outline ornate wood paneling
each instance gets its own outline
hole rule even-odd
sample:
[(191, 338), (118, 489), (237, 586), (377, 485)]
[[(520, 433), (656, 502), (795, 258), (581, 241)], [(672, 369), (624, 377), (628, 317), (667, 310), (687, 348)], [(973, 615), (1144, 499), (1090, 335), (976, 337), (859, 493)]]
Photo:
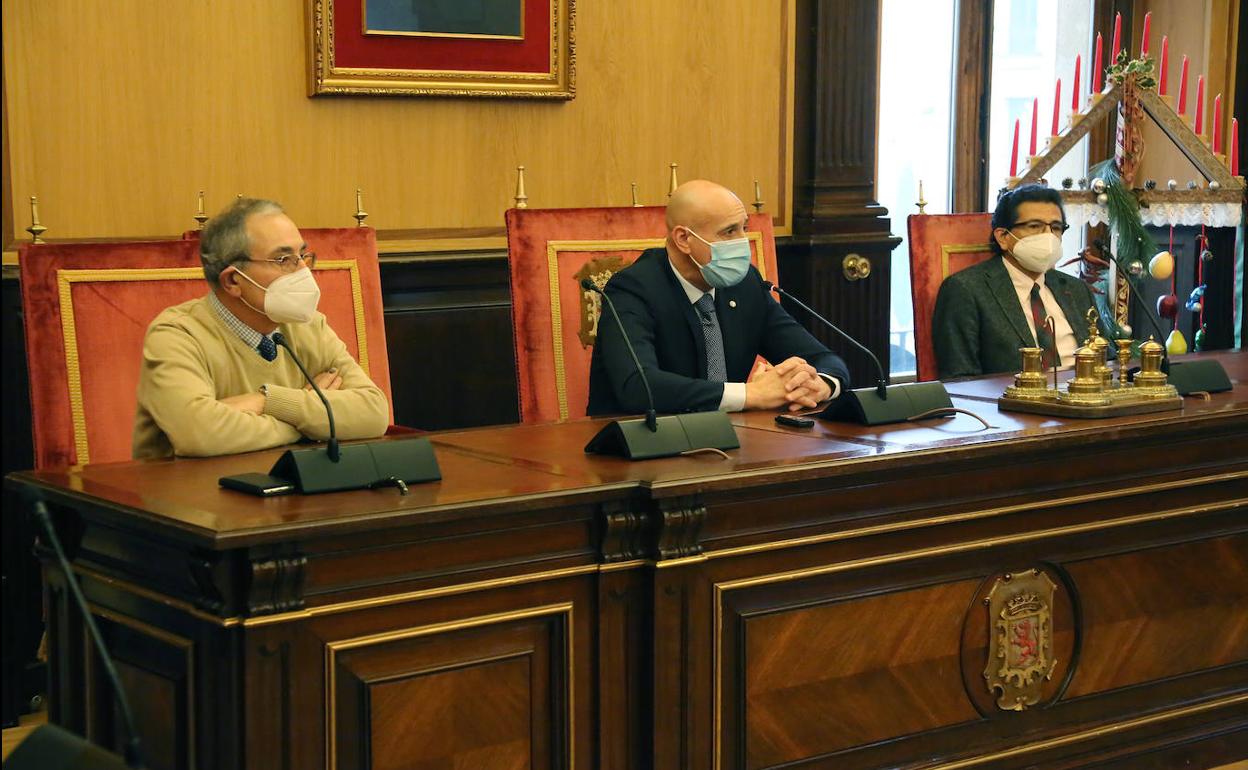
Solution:
[[(741, 446), (726, 459), (698, 456), (629, 463), (582, 452), (599, 420), (436, 433), (443, 479), (398, 496), (392, 490), (259, 500), (216, 489), (215, 480), (271, 457), (256, 454), (183, 463), (114, 464), (20, 475), (10, 483), (38, 487), (53, 505), (93, 605), (117, 618), (187, 640), (193, 656), (111, 624), (109, 632), (140, 699), (158, 760), (178, 766), (272, 768), (495, 766), (720, 769), (781, 766), (998, 768), (1163, 766), (1178, 761), (1229, 762), (1248, 734), (1248, 590), (1248, 454), (1248, 386), (1185, 403), (1183, 412), (1076, 422), (998, 411), (994, 400), (1008, 378), (951, 383), (958, 404), (984, 414), (991, 428), (955, 421), (871, 427), (822, 422), (797, 436), (763, 413), (733, 416)], [(115, 728), (55, 565), (48, 564), (54, 720), (115, 745)], [(256, 565), (301, 558), (303, 580), (272, 579), (283, 601), (257, 602)], [(1223, 354), (1234, 380), (1248, 378), (1248, 358)], [(199, 577), (180, 575), (177, 565), (198, 564)], [(193, 589), (215, 593), (210, 602), (186, 596)], [(73, 700), (91, 682), (87, 709)]]
[(495, 616), (468, 618), (437, 625), (394, 630), (359, 638), (328, 642), (330, 753), (328, 767), (343, 770), (453, 766), (476, 767), (565, 767), (573, 718), (570, 709), (571, 605), (517, 610)]
[(1066, 696), (1073, 698), (1248, 660), (1248, 537), (1240, 535), (1107, 558), (1079, 561), (1065, 565), (1080, 595), (1083, 640), (1080, 665)]
[(958, 672), (962, 616), (978, 581), (963, 581), (785, 612), (753, 613), (737, 620), (745, 639), (737, 676), (744, 682), (744, 726), (747, 768), (767, 767), (828, 752), (975, 719), (978, 715), (964, 694)]

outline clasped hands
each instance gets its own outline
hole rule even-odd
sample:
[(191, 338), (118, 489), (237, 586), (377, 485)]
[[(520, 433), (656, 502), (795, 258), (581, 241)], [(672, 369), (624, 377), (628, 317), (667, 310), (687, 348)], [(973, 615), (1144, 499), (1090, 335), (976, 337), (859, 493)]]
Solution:
[[(262, 414), (265, 406), (265, 396), (258, 392), (252, 392), (220, 399), (220, 403), (244, 412), (256, 414)], [(341, 389), (343, 380), (336, 367), (316, 375), (313, 380), (322, 391), (336, 390)], [(303, 390), (312, 391), (311, 385), (305, 385)]]
[(786, 408), (791, 412), (814, 408), (831, 396), (831, 388), (827, 381), (819, 375), (815, 368), (799, 357), (792, 357), (775, 366), (765, 368), (746, 384), (746, 409), (775, 409)]

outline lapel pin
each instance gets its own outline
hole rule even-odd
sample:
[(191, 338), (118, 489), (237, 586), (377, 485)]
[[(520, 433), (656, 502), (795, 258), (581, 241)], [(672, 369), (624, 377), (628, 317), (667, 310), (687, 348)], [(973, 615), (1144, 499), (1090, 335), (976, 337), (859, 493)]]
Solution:
[(737, 304), (735, 300), (730, 300), (728, 304), (730, 308), (734, 308), (738, 305)]

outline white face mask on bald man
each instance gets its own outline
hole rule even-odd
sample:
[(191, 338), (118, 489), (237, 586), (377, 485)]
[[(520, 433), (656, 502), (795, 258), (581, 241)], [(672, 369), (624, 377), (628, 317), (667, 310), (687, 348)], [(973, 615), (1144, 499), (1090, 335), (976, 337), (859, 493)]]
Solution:
[(305, 266), (292, 273), (282, 275), (270, 283), (268, 287), (261, 286), (240, 269), (236, 272), (265, 293), (264, 310), (259, 310), (240, 298), (251, 309), (261, 313), (275, 323), (305, 323), (312, 320), (319, 304), (320, 290), (311, 270)]

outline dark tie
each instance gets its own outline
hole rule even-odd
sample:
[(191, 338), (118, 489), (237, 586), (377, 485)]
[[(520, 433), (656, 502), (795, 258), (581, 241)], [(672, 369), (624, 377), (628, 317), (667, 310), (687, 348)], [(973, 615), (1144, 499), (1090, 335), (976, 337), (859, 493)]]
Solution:
[(694, 304), (700, 319), (705, 342), (707, 371), (707, 380), (715, 382), (723, 382), (727, 380), (726, 366), (722, 335), (718, 321), (713, 297), (707, 292)]
[(1037, 346), (1043, 349), (1041, 360), (1043, 369), (1047, 370), (1053, 367), (1055, 361), (1059, 360), (1055, 347), (1055, 342), (1045, 325), (1045, 320), (1047, 316), (1040, 294), (1040, 287), (1038, 283), (1033, 285), (1030, 295), (1030, 304), (1032, 317), (1034, 322)]
[(259, 354), (267, 361), (273, 361), (277, 356), (277, 347), (273, 340), (267, 336), (263, 336), (257, 347)]

